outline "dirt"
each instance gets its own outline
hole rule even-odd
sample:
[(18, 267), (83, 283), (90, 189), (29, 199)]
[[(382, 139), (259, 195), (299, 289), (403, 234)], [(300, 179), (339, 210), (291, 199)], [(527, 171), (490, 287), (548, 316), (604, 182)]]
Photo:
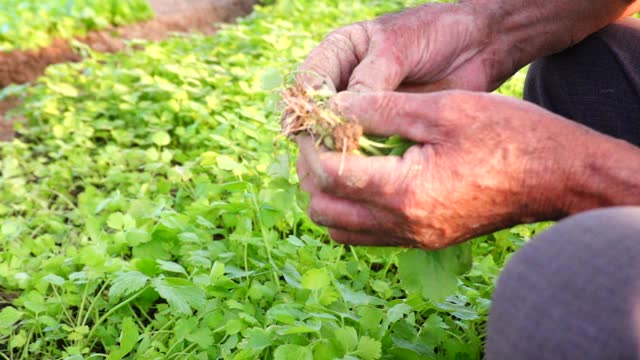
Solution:
[[(113, 28), (92, 32), (78, 40), (90, 46), (95, 50), (103, 52), (113, 52), (121, 50), (124, 45), (124, 41), (132, 39), (161, 40), (176, 32), (184, 32), (197, 31), (206, 34), (213, 34), (216, 29), (216, 23), (229, 22), (240, 16), (248, 14), (257, 0), (149, 0), (156, 14), (155, 19), (118, 28)], [(68, 41), (59, 39), (54, 41), (50, 46), (36, 51), (15, 51), (7, 53), (0, 52), (0, 89), (12, 83), (23, 83), (30, 82), (38, 78), (47, 66), (51, 64), (81, 60), (79, 56), (74, 52)]]
[[(230, 22), (237, 18), (249, 14), (257, 0), (149, 0), (156, 15), (152, 20), (116, 28), (110, 28), (89, 33), (86, 37), (76, 39), (88, 45), (94, 50), (102, 52), (116, 52), (122, 49), (126, 40), (139, 39), (158, 41), (166, 38), (177, 32), (198, 32), (209, 35), (215, 33), (218, 24), (224, 22)], [(0, 52), (0, 89), (13, 83), (20, 84), (34, 81), (43, 74), (47, 66), (59, 63), (80, 61), (81, 57), (75, 53), (68, 40), (57, 39), (50, 46), (37, 50), (5, 52)], [(14, 100), (0, 101), (0, 140), (5, 141), (12, 138), (12, 125), (4, 119), (4, 114), (18, 103)]]
[(17, 296), (16, 294), (4, 292), (4, 289), (0, 288), (0, 310), (6, 306), (10, 306), (12, 302)]
[(19, 99), (11, 97), (4, 100), (0, 101), (0, 141), (8, 141), (12, 140), (14, 134), (13, 127), (13, 122), (6, 120), (4, 115), (11, 109), (19, 104)]
[(343, 119), (327, 107), (326, 100), (322, 96), (314, 95), (308, 91), (309, 89), (298, 85), (294, 85), (283, 90), (281, 94), (283, 102), (283, 115), (281, 119), (281, 131), (283, 135), (292, 138), (300, 134), (310, 135), (329, 149), (347, 153), (358, 149), (363, 132), (363, 128), (359, 124)]
[(363, 133), (363, 129), (361, 125), (353, 123), (344, 123), (336, 126), (333, 130), (332, 136), (334, 140), (335, 146), (337, 151), (342, 152), (351, 152), (357, 150), (359, 147), (360, 138), (362, 137)]

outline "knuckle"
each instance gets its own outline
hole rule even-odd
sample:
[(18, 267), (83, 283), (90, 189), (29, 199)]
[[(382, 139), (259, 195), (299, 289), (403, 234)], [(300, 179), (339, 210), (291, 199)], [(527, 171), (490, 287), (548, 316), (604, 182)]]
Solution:
[(451, 244), (450, 237), (448, 236), (449, 230), (447, 225), (440, 224), (424, 217), (424, 216), (429, 214), (423, 214), (421, 220), (412, 222), (407, 228), (407, 232), (405, 236), (411, 239), (416, 246), (427, 250), (437, 250), (445, 248)]
[(438, 240), (439, 238), (432, 233), (423, 231), (415, 236), (415, 242), (418, 247), (427, 250), (432, 251), (439, 250), (443, 249), (447, 247), (446, 243)]
[(403, 165), (395, 178), (393, 186), (395, 190), (397, 200), (394, 205), (396, 211), (407, 220), (413, 220), (419, 217), (418, 214), (424, 206), (421, 203), (424, 196), (424, 192), (423, 184), (424, 178), (423, 174), (425, 170), (423, 162), (412, 158), (416, 156), (414, 149), (410, 149), (407, 157)]
[(384, 119), (388, 119), (393, 117), (396, 111), (397, 97), (394, 93), (381, 92), (372, 95), (371, 106), (380, 117)]
[(443, 93), (437, 105), (437, 110), (440, 115), (448, 119), (454, 119), (458, 117), (459, 113), (458, 109), (462, 106), (464, 106), (474, 101), (473, 94), (467, 91), (459, 90), (451, 90), (443, 92)]
[(419, 221), (419, 208), (415, 206), (415, 200), (408, 194), (406, 194), (396, 207), (398, 214), (406, 225), (405, 229), (410, 230), (414, 227), (416, 222)]
[(466, 116), (462, 110), (469, 105), (471, 94), (465, 91), (453, 90), (443, 91), (434, 104), (434, 106), (429, 109), (431, 113), (430, 118), (434, 119), (431, 125), (440, 135), (440, 141), (447, 141), (455, 138), (460, 126), (465, 121), (464, 117)]
[(324, 38), (323, 43), (332, 49), (337, 52), (341, 52), (352, 47), (351, 34), (354, 29), (354, 25), (350, 25), (331, 32)]

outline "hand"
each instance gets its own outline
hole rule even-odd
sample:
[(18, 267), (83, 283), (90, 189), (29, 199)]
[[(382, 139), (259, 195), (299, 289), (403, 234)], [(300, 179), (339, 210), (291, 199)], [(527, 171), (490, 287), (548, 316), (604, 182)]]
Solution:
[(315, 73), (329, 79), (337, 91), (392, 91), (396, 90), (418, 92), (457, 88), (470, 90), (489, 91), (496, 88), (517, 70), (495, 28), (494, 13), (471, 2), (456, 4), (428, 4), (396, 14), (386, 15), (374, 20), (350, 25), (333, 32), (313, 51), (302, 65), (299, 80), (312, 86), (319, 87), (318, 77), (304, 74)]
[(394, 245), (432, 249), (442, 248), (489, 232), (520, 223), (555, 219), (565, 216), (572, 205), (567, 194), (580, 192), (573, 191), (586, 157), (581, 150), (600, 142), (603, 136), (587, 128), (523, 101), (497, 95), (459, 91), (448, 91), (426, 94), (407, 94), (390, 92), (362, 93), (343, 92), (334, 97), (333, 108), (344, 116), (361, 124), (367, 133), (383, 136), (397, 134), (417, 143), (402, 156), (370, 157), (318, 150), (308, 137), (299, 138), (300, 158), (298, 162), (298, 174), (303, 189), (311, 194), (309, 213), (313, 221), (328, 228), (332, 238), (338, 242), (359, 245)]

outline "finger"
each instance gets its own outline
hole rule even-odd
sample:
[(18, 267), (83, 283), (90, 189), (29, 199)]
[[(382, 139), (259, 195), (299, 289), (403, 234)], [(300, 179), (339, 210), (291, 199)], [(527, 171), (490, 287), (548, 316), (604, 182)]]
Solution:
[(378, 208), (365, 202), (355, 202), (347, 199), (341, 198), (315, 190), (312, 194), (308, 210), (310, 218), (318, 225), (355, 232), (384, 232), (394, 228), (393, 215), (385, 209)]
[(300, 142), (300, 153), (303, 157), (313, 180), (313, 186), (316, 190), (339, 197), (375, 204), (387, 208), (395, 208), (402, 199), (399, 195), (403, 193), (420, 170), (421, 162), (412, 160), (417, 156), (410, 157), (414, 165), (400, 157), (368, 157), (352, 154), (346, 154), (335, 152), (318, 152), (313, 143), (305, 142)]
[(396, 90), (408, 74), (407, 67), (404, 62), (405, 55), (393, 53), (395, 50), (387, 45), (388, 43), (384, 41), (372, 42), (371, 48), (366, 56), (358, 65), (354, 70), (349, 80), (348, 91), (357, 92), (392, 91)]
[(411, 244), (408, 240), (390, 235), (361, 232), (352, 232), (333, 228), (329, 228), (329, 236), (336, 242), (349, 245), (366, 246), (410, 246)]
[(303, 157), (299, 157), (296, 164), (296, 168), (300, 186), (303, 191), (307, 192), (311, 192), (312, 188), (313, 188), (312, 184), (313, 180), (311, 176), (311, 172), (309, 171), (306, 163)]
[(460, 105), (451, 100), (453, 91), (425, 94), (413, 94), (393, 92), (360, 93), (350, 92), (343, 92), (336, 95), (332, 100), (330, 106), (337, 112), (346, 118), (356, 122), (363, 126), (365, 133), (382, 136), (399, 135), (404, 138), (419, 143), (439, 143), (448, 137), (454, 120), (450, 118), (451, 111), (445, 111), (449, 104)]
[(492, 80), (488, 78), (484, 73), (478, 71), (473, 63), (467, 63), (457, 68), (454, 73), (438, 80), (427, 82), (403, 82), (395, 91), (411, 93), (424, 93), (457, 89), (464, 89), (470, 91), (484, 92), (491, 91), (498, 87), (502, 82), (498, 82), (492, 85)]
[(338, 30), (330, 34), (322, 41), (320, 45), (313, 50), (300, 67), (300, 74), (297, 78), (298, 83), (304, 86), (311, 87), (315, 89), (319, 89), (329, 81), (338, 92), (346, 89), (353, 71), (368, 51), (369, 41), (364, 23), (361, 24), (354, 24)]
[(323, 183), (327, 181), (325, 172), (321, 165), (320, 156), (320, 151), (317, 147), (315, 142), (312, 137), (303, 135), (295, 138), (299, 148), (299, 158), (298, 162), (302, 162), (305, 170), (308, 175), (307, 178), (314, 183)]

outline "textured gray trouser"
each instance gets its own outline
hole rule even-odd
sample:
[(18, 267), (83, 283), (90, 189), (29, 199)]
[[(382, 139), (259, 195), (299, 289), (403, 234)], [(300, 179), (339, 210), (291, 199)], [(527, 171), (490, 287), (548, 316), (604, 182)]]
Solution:
[(640, 207), (603, 209), (587, 212), (562, 221), (533, 239), (511, 258), (497, 284), (490, 313), (486, 353), (489, 360), (508, 359), (578, 359), (582, 360), (601, 359), (638, 359), (640, 332)]
[[(514, 359), (613, 359), (640, 359), (640, 206), (594, 210), (565, 219), (533, 239), (511, 258), (499, 280), (493, 298), (488, 327), (486, 355), (489, 360)], [(636, 144), (640, 144), (640, 26), (637, 20), (626, 20), (603, 29), (565, 52), (541, 59), (532, 64), (525, 89), (525, 98), (564, 116), (600, 131)]]

